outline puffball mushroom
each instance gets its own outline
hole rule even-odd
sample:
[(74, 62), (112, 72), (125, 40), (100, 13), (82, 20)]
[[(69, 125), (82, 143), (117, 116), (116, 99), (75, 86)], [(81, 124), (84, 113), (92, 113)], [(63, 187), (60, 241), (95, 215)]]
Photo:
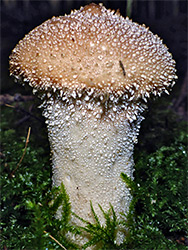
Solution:
[(43, 101), (42, 107), (47, 126), (52, 156), (53, 178), (53, 185), (58, 186), (63, 182), (69, 195), (73, 211), (82, 218), (91, 221), (92, 217), (90, 206), (91, 200), (95, 211), (103, 224), (104, 219), (98, 204), (105, 210), (109, 209), (111, 203), (119, 219), (121, 213), (128, 213), (131, 198), (130, 191), (120, 176), (122, 172), (133, 179), (133, 151), (139, 131), (141, 121), (143, 120), (142, 113), (145, 109), (147, 100), (151, 95), (160, 95), (174, 85), (176, 76), (175, 62), (160, 38), (143, 25), (132, 22), (129, 18), (124, 18), (114, 11), (108, 10), (101, 4), (97, 5), (93, 3), (74, 11), (69, 15), (54, 17), (37, 27), (24, 37), (13, 50), (10, 59), (10, 72), (17, 80), (30, 85)]

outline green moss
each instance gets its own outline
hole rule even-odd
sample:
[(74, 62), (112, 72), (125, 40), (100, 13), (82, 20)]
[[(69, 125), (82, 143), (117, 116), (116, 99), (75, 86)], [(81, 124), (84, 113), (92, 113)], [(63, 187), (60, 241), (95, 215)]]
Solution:
[(110, 207), (109, 211), (105, 212), (99, 203), (99, 207), (102, 212), (105, 219), (105, 225), (102, 225), (96, 213), (95, 212), (91, 202), (90, 204), (92, 213), (95, 220), (95, 222), (91, 223), (79, 217), (75, 214), (73, 215), (75, 216), (82, 221), (85, 225), (84, 227), (79, 227), (83, 230), (82, 231), (87, 233), (89, 239), (87, 243), (83, 245), (82, 249), (87, 249), (85, 248), (92, 246), (96, 246), (98, 250), (99, 249), (121, 249), (121, 247), (116, 245), (116, 236), (119, 226), (119, 224), (117, 220), (116, 215), (113, 208), (111, 204), (110, 203)]
[(185, 246), (181, 246), (172, 240), (179, 235), (182, 236), (187, 236), (187, 193), (186, 189), (187, 181), (187, 133), (181, 132), (179, 136), (171, 146), (164, 146), (160, 148), (154, 153), (148, 155), (146, 152), (140, 152), (135, 168), (135, 177), (138, 187), (134, 189), (134, 204), (136, 204), (134, 212), (134, 219), (132, 224), (130, 224), (130, 238), (129, 247), (134, 248), (138, 248), (142, 245), (142, 249), (163, 249), (185, 249)]
[[(33, 219), (26, 206), (26, 201), (29, 199), (34, 200), (36, 203), (40, 201), (43, 195), (51, 186), (49, 160), (49, 150), (45, 150), (47, 146), (43, 147), (34, 141), (33, 133), (31, 132), (30, 140), (23, 160), (18, 167), (18, 164), (24, 151), (25, 141), (27, 134), (27, 130), (21, 126), (17, 127), (15, 121), (20, 119), (20, 113), (9, 107), (2, 107), (1, 134), (1, 207), (2, 205), (1, 217), (2, 247), (3, 245), (10, 249), (23, 249), (34, 236), (30, 232), (29, 227)], [(36, 151), (35, 142), (38, 146)]]

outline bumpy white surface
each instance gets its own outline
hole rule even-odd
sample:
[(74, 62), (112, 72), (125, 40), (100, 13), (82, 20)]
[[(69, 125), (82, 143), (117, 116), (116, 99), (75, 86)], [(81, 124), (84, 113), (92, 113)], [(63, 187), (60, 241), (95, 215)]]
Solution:
[[(137, 140), (138, 131), (141, 118), (131, 124), (122, 110), (115, 112), (111, 109), (107, 111), (104, 111), (103, 103), (92, 100), (88, 102), (83, 100), (75, 102), (70, 100), (64, 102), (61, 100), (54, 100), (54, 97), (48, 99), (43, 105), (44, 109), (43, 115), (45, 116), (48, 129), (49, 140), (51, 147), (53, 170), (53, 185), (59, 185), (63, 182), (69, 195), (71, 203), (72, 209), (75, 213), (86, 220), (93, 221), (90, 205), (91, 200), (94, 208), (102, 223), (106, 222), (99, 207), (99, 203), (106, 212), (110, 207), (109, 202), (113, 206), (119, 220), (121, 213), (127, 213), (131, 199), (130, 192), (120, 176), (122, 172), (133, 178), (133, 150), (134, 144)], [(78, 225), (82, 222), (77, 221)], [(116, 239), (121, 242), (122, 239)], [(61, 217), (61, 213), (57, 216)]]

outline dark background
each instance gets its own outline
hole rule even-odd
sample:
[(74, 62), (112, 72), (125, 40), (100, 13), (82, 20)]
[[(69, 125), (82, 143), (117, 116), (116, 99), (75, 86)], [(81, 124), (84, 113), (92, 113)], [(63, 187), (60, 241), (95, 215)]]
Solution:
[[(32, 94), (19, 85), (14, 83), (13, 80), (9, 77), (8, 64), (8, 58), (12, 50), (21, 38), (31, 30), (53, 16), (57, 16), (71, 13), (71, 9), (78, 9), (83, 6), (92, 2), (98, 3), (102, 2), (106, 8), (119, 10), (122, 16), (126, 16), (128, 12), (126, 0), (120, 1), (79, 1), (67, 0), (63, 1), (59, 0), (37, 1), (33, 1), (27, 0), (23, 1), (19, 0), (1, 0), (1, 88), (1, 96), (5, 94), (15, 95), (15, 93), (28, 94)], [(168, 1), (158, 1), (152, 0), (148, 1), (132, 0), (130, 19), (141, 24), (145, 23), (153, 33), (157, 34), (162, 38), (172, 54), (177, 63), (177, 74), (179, 78), (177, 83), (172, 92), (173, 98), (173, 109), (180, 115), (181, 119), (186, 119), (187, 115), (187, 32), (187, 1), (174, 0)]]

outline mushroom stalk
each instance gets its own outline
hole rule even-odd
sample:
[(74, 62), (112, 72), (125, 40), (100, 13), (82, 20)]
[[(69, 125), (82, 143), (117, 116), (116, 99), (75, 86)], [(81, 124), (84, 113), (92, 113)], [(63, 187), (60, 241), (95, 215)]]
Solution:
[(133, 150), (134, 144), (137, 140), (138, 129), (142, 118), (137, 119), (136, 121), (132, 122), (126, 118), (126, 111), (121, 109), (121, 105), (117, 108), (115, 104), (109, 104), (108, 101), (91, 100), (92, 98), (86, 95), (85, 98), (74, 100), (71, 96), (66, 100), (50, 98), (43, 103), (44, 109), (43, 115), (45, 116), (48, 129), (49, 140), (51, 146), (53, 170), (53, 184), (57, 186), (63, 182), (70, 197), (72, 210), (81, 217), (88, 220), (92, 218), (90, 206), (90, 200), (92, 202), (94, 209), (100, 218), (101, 222), (105, 222), (100, 209), (98, 205), (99, 203), (106, 212), (110, 208), (109, 203), (112, 204), (119, 219), (120, 213), (127, 213), (128, 211), (131, 198), (130, 193), (126, 185), (120, 176), (122, 172), (133, 178)]

